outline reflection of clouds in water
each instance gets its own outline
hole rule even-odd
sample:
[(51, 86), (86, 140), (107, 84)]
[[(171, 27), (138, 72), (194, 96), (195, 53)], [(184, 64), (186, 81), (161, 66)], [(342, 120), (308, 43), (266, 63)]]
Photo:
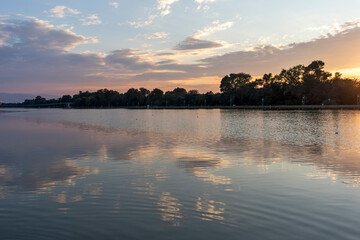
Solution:
[(209, 200), (205, 198), (207, 197), (199, 197), (196, 204), (196, 211), (201, 215), (201, 219), (205, 221), (215, 221), (213, 220), (223, 221), (224, 219), (225, 208), (226, 204), (224, 202)]
[(82, 201), (85, 197), (89, 196), (93, 197), (96, 196), (100, 196), (103, 189), (101, 183), (93, 183), (91, 184), (84, 184), (81, 188), (83, 189), (82, 190), (79, 194), (79, 190), (75, 191), (72, 191), (74, 186), (76, 185), (69, 186), (64, 189), (60, 194), (54, 194), (52, 197), (53, 201), (57, 203), (63, 204)]
[(168, 170), (166, 166), (159, 166), (155, 168), (153, 168), (149, 166), (144, 166), (144, 177), (147, 178), (154, 178), (156, 181), (161, 182), (167, 180), (169, 177), (169, 173), (167, 172)]
[[(16, 191), (14, 187), (23, 187), (27, 188), (32, 191), (31, 198), (33, 199), (43, 194), (47, 194), (52, 192), (55, 188), (59, 186), (66, 187), (75, 187), (78, 180), (85, 178), (89, 175), (95, 175), (99, 173), (99, 169), (97, 167), (79, 166), (72, 160), (66, 159), (61, 166), (64, 168), (71, 170), (69, 174), (59, 177), (50, 175), (55, 172), (50, 169), (49, 172), (50, 176), (44, 175), (40, 175), (38, 171), (29, 173), (18, 172), (20, 171), (18, 169), (12, 170), (18, 174), (13, 174), (9, 173), (10, 171), (6, 170), (5, 167), (0, 167), (0, 182), (3, 186), (0, 187), (0, 197), (4, 198), (8, 195)], [(57, 165), (51, 167), (54, 168), (59, 167), (58, 163)], [(24, 183), (29, 180), (33, 182)], [(28, 173), (31, 177), (27, 176)]]
[(71, 196), (67, 196), (66, 192), (64, 190), (63, 192), (57, 195), (53, 196), (53, 200), (58, 203), (65, 204), (65, 203), (78, 202), (83, 200), (82, 196), (81, 195)]
[[(129, 194), (141, 194), (140, 198), (155, 200), (152, 204), (159, 210), (161, 220), (175, 226), (179, 226), (186, 212), (182, 202), (176, 197), (177, 191), (172, 188), (168, 188), (167, 184), (182, 184), (179, 176), (171, 175), (173, 170), (179, 170), (186, 173), (185, 178), (189, 180), (188, 175), (194, 176), (208, 187), (206, 194), (200, 197), (191, 195), (196, 210), (202, 220), (207, 221), (225, 221), (225, 208), (228, 203), (213, 200), (218, 198), (211, 193), (221, 187), (225, 191), (239, 188), (235, 185), (241, 185), (230, 168), (241, 166), (257, 166), (260, 172), (267, 175), (271, 165), (284, 163), (316, 166), (306, 176), (317, 179), (328, 178), (348, 184), (359, 186), (360, 163), (357, 159), (358, 154), (350, 154), (338, 149), (329, 149), (325, 146), (299, 146), (295, 144), (284, 144), (277, 141), (267, 140), (234, 139), (220, 136), (210, 138), (206, 135), (197, 135), (173, 133), (160, 134), (155, 132), (129, 131), (88, 125), (63, 122), (59, 124), (40, 121), (38, 123), (19, 121), (8, 128), (9, 124), (0, 125), (1, 132), (19, 134), (25, 132), (25, 139), (15, 139), (9, 135), (9, 141), (0, 147), (0, 156), (8, 156), (0, 160), (0, 198), (5, 197), (8, 192), (7, 186), (18, 186), (33, 190), (39, 194), (43, 193), (52, 194), (51, 198), (66, 209), (68, 203), (82, 201), (86, 201), (89, 196), (98, 197), (104, 192), (101, 184), (88, 184), (78, 180), (87, 178), (91, 175), (99, 174), (100, 181), (107, 181), (97, 167), (82, 166), (89, 162), (97, 164), (112, 164), (116, 160), (129, 160), (121, 162), (132, 163), (123, 167), (129, 170)], [(122, 206), (123, 195), (117, 195), (112, 207), (115, 213), (121, 213)], [(25, 154), (11, 152), (9, 146), (20, 146)], [(17, 161), (5, 160), (14, 155)], [(55, 187), (65, 188), (54, 191)], [(349, 178), (344, 181), (342, 175)]]
[(3, 186), (0, 186), (0, 199), (5, 199), (8, 194), (8, 188)]
[(130, 146), (136, 148), (145, 138), (137, 134), (129, 133), (123, 131), (119, 131), (114, 134), (110, 129), (66, 122), (57, 123), (31, 119), (13, 118), (6, 119), (6, 117), (0, 119), (0, 131), (6, 141), (1, 141), (0, 148), (0, 184), (1, 188), (0, 193), (2, 197), (19, 188), (32, 191), (37, 194), (49, 193), (57, 186), (75, 186), (75, 181), (100, 172), (98, 167), (80, 166), (76, 163), (87, 161), (107, 161), (108, 159), (117, 160), (115, 159), (124, 160), (129, 159)]
[(183, 205), (177, 201), (180, 201), (176, 198), (171, 196), (171, 194), (167, 192), (163, 192), (162, 194), (161, 192), (160, 198), (157, 205), (161, 215), (161, 219), (166, 222), (170, 223), (174, 226), (180, 226), (180, 220), (182, 217), (182, 215), (180, 211), (180, 206), (182, 206)]
[(194, 171), (194, 176), (199, 177), (197, 178), (201, 179), (206, 182), (210, 182), (215, 185), (231, 185), (231, 178), (229, 178), (225, 176), (218, 176), (205, 171)]
[(9, 182), (12, 178), (13, 180), (13, 175), (5, 165), (0, 165), (0, 183), (2, 183)]
[(98, 151), (98, 160), (102, 162), (107, 161), (108, 159), (108, 150), (106, 145), (105, 144), (101, 146)]
[(319, 170), (316, 166), (310, 172), (306, 174), (306, 178), (307, 177), (311, 179), (321, 180), (325, 180), (327, 179), (335, 183), (339, 182), (353, 187), (360, 187), (360, 176), (344, 174), (339, 173), (331, 169), (323, 169)]
[(219, 176), (212, 173), (211, 171), (215, 171), (221, 169), (229, 168), (232, 164), (227, 160), (218, 156), (216, 152), (206, 151), (206, 149), (186, 146), (181, 146), (174, 149), (173, 155), (177, 160), (179, 166), (188, 170), (192, 174), (198, 178), (206, 182), (209, 182), (215, 185), (231, 185), (231, 178), (224, 176)]
[(312, 172), (307, 173), (306, 175), (308, 178), (315, 179), (319, 179), (317, 180), (324, 179), (329, 179), (335, 182), (339, 179), (338, 178), (337, 174), (336, 174), (329, 170), (327, 171), (318, 171), (317, 169), (313, 169)]
[(92, 183), (90, 184), (85, 184), (85, 186), (83, 188), (83, 194), (93, 196), (93, 197), (96, 196), (100, 196), (103, 189), (103, 183)]

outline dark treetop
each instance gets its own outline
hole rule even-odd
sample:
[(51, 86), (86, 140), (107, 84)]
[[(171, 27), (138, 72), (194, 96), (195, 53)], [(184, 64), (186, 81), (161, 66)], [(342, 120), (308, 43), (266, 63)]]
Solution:
[(360, 88), (359, 81), (355, 79), (343, 78), (340, 73), (332, 74), (324, 70), (324, 62), (320, 61), (313, 61), (310, 65), (306, 66), (302, 65), (298, 65), (288, 69), (283, 69), (278, 75), (268, 74), (264, 74), (262, 78), (253, 79), (251, 75), (244, 73), (230, 74), (226, 76), (221, 80), (220, 89), (220, 93), (208, 92), (204, 94), (200, 94), (197, 90), (192, 90), (188, 91), (183, 88), (176, 88), (172, 91), (168, 91), (164, 93), (161, 89), (156, 88), (151, 91), (147, 89), (143, 88), (136, 89), (132, 88), (125, 93), (120, 93), (116, 91), (106, 89), (102, 89), (95, 92), (80, 92), (72, 96), (65, 95), (58, 99), (53, 99), (47, 100), (39, 96), (34, 99), (24, 101), (20, 106), (29, 106), (50, 104), (67, 103), (71, 103), (73, 107), (120, 107), (125, 106), (129, 107), (144, 106), (212, 106), (247, 105), (259, 106), (264, 105), (318, 105), (322, 104), (327, 105), (350, 105), (357, 104)]

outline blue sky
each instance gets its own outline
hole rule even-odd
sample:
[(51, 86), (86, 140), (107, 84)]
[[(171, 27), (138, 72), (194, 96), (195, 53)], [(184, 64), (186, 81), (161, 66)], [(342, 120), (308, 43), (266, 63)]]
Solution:
[(59, 94), (76, 92), (80, 90), (94, 90), (105, 87), (123, 91), (131, 87), (161, 88), (167, 90), (178, 86), (203, 91), (218, 91), (220, 79), (229, 72), (247, 72), (257, 77), (267, 72), (277, 73), (283, 68), (287, 68), (297, 64), (308, 64), (312, 60), (323, 59), (329, 71), (341, 70), (351, 75), (358, 76), (360, 66), (360, 62), (355, 53), (359, 50), (360, 1), (350, 0), (345, 2), (330, 0), (315, 1), (223, 0), (139, 0), (135, 1), (63, 0), (13, 0), (0, 2), (0, 62), (0, 92), (43, 93)]

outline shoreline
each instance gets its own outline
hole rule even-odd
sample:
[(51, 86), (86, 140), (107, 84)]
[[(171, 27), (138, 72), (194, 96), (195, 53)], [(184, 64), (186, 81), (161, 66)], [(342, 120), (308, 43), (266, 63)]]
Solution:
[[(69, 109), (143, 109), (164, 110), (168, 109), (173, 110), (206, 109), (223, 109), (254, 110), (360, 110), (360, 105), (276, 105), (272, 106), (205, 106), (154, 106), (150, 107), (144, 106), (135, 106), (131, 107), (127, 106), (117, 107), (94, 107), (84, 108), (80, 107), (80, 108), (75, 107)], [(44, 107), (38, 106), (40, 107), (31, 106), (33, 107), (21, 106), (0, 106), (0, 112), (6, 112), (5, 108), (6, 109), (33, 108), (31, 109), (38, 108), (47, 109), (50, 107)], [(65, 108), (56, 108), (59, 109), (67, 109)]]

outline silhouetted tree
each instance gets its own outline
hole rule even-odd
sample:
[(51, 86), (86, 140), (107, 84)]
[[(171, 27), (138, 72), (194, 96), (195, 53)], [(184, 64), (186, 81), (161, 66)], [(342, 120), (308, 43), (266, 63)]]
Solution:
[(58, 99), (53, 99), (47, 100), (39, 95), (33, 99), (26, 99), (22, 105), (36, 105), (48, 103), (69, 102), (73, 102), (73, 107), (108, 107), (131, 106), (145, 106), (148, 104), (154, 106), (223, 106), (231, 104), (244, 105), (266, 105), (301, 104), (304, 98), (306, 104), (357, 104), (357, 96), (360, 92), (359, 80), (343, 78), (340, 73), (336, 73), (332, 78), (332, 74), (324, 70), (325, 62), (318, 60), (312, 62), (307, 66), (301, 65), (297, 65), (288, 69), (282, 69), (278, 76), (271, 73), (264, 74), (262, 78), (252, 80), (251, 75), (244, 73), (226, 75), (221, 81), (220, 86), (221, 93), (208, 92), (204, 94), (199, 93), (199, 91), (194, 89), (188, 92), (183, 88), (176, 88), (172, 91), (167, 91), (165, 94), (161, 89), (155, 88), (151, 92), (145, 88), (131, 88), (125, 93), (120, 93), (114, 90), (102, 89), (95, 92), (80, 92), (72, 96), (65, 95)]

